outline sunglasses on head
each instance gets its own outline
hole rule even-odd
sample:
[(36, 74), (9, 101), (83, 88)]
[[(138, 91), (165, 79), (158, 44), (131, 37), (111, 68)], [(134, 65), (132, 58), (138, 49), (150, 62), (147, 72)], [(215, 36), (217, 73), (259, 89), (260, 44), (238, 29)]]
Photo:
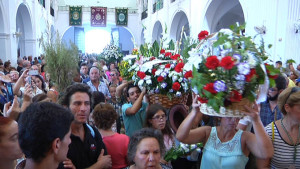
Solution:
[(285, 103), (284, 106), (286, 104), (288, 99), (289, 99), (290, 95), (299, 91), (300, 91), (300, 87), (293, 87), (286, 100), (285, 99)]
[(115, 76), (115, 74), (110, 74), (110, 76)]

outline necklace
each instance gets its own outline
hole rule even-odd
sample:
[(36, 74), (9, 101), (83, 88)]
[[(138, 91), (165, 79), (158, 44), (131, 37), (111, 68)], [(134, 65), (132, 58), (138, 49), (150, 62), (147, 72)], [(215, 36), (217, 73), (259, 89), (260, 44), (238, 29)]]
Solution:
[(283, 119), (285, 118), (282, 118), (281, 121), (281, 125), (284, 131), (287, 135), (290, 141), (294, 147), (294, 151), (293, 158), (295, 164), (297, 152), (297, 143), (299, 142), (300, 134), (300, 127), (299, 125), (299, 129), (298, 133), (299, 131), (296, 142), (294, 143), (291, 136), (289, 134), (283, 123)]

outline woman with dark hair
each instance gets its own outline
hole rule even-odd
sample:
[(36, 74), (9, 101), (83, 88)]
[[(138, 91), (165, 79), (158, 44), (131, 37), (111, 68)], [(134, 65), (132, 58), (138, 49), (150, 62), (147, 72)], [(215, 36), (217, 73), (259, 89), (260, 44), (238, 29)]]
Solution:
[(129, 169), (142, 169), (146, 168), (161, 169), (170, 169), (170, 167), (160, 163), (160, 160), (162, 156), (163, 156), (165, 152), (165, 148), (163, 138), (161, 131), (153, 129), (154, 128), (144, 128), (142, 129), (137, 131), (131, 136), (130, 141), (128, 147), (128, 160), (132, 165), (126, 168)]
[(36, 86), (45, 93), (47, 93), (46, 89), (46, 85), (44, 80), (42, 76), (40, 75), (35, 75), (33, 76), (32, 77), (32, 78)]
[(159, 104), (153, 104), (149, 106), (147, 111), (146, 114), (146, 122), (145, 127), (150, 127), (161, 131), (163, 135), (164, 139), (164, 143), (167, 151), (168, 150), (175, 144), (175, 138), (174, 133), (171, 128), (168, 121), (167, 120), (167, 113), (165, 108)]
[(14, 169), (16, 164), (16, 159), (21, 158), (22, 156), (22, 152), (18, 142), (18, 126), (17, 122), (9, 118), (0, 116), (0, 165), (0, 169)]
[(127, 150), (129, 141), (129, 137), (123, 134), (120, 134), (116, 132), (112, 131), (112, 126), (116, 121), (118, 117), (117, 113), (113, 106), (110, 104), (104, 103), (100, 103), (95, 106), (95, 107), (92, 114), (95, 124), (102, 136), (103, 140), (104, 143), (107, 149), (108, 154), (110, 154), (112, 159), (112, 169), (118, 169), (123, 168), (128, 166), (127, 159)]

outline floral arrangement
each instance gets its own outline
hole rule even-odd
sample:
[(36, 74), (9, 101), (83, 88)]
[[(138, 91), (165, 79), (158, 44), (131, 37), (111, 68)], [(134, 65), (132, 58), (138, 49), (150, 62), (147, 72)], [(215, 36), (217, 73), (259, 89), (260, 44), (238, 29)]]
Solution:
[(133, 73), (134, 72), (130, 71), (129, 70), (131, 66), (129, 62), (130, 61), (124, 60), (122, 61), (118, 64), (121, 77), (126, 80), (132, 80)]
[(104, 48), (102, 53), (100, 54), (100, 58), (104, 59), (106, 61), (109, 63), (120, 62), (122, 60), (123, 54), (119, 52), (119, 47), (115, 45), (112, 43), (111, 43)]
[(150, 94), (154, 94), (154, 93), (166, 95), (171, 99), (174, 96), (180, 97), (184, 93), (188, 92), (189, 88), (189, 83), (192, 77), (192, 71), (185, 71), (183, 68), (185, 64), (180, 54), (175, 54), (174, 50), (166, 49), (160, 49), (158, 44), (154, 43), (150, 48), (146, 46), (140, 46), (140, 53), (143, 55), (136, 56), (135, 61), (131, 68), (128, 70), (135, 72), (132, 79), (140, 86), (146, 86), (150, 93)]
[(201, 149), (203, 146), (203, 144), (201, 143), (193, 144), (189, 145), (191, 144), (186, 144), (180, 143), (178, 147), (173, 147), (168, 151), (166, 153), (164, 157), (164, 160), (168, 162), (172, 160), (176, 160), (178, 158), (182, 156), (188, 155), (195, 150), (198, 152), (202, 152), (201, 151), (200, 147)]
[(221, 108), (229, 106), (236, 102), (240, 102), (245, 99), (254, 102), (257, 96), (256, 90), (267, 81), (268, 77), (271, 85), (275, 84), (274, 80), (278, 72), (273, 66), (264, 64), (264, 61), (268, 58), (264, 46), (263, 42), (259, 46), (254, 43), (251, 37), (245, 36), (241, 33), (245, 26), (237, 26), (230, 29), (223, 29), (216, 33), (210, 35), (207, 31), (200, 32), (198, 36), (198, 45), (189, 52), (190, 56), (189, 60), (187, 64), (188, 70), (193, 65), (193, 73), (192, 86), (195, 87), (199, 95), (198, 99), (201, 103), (205, 103), (215, 111), (220, 112)]

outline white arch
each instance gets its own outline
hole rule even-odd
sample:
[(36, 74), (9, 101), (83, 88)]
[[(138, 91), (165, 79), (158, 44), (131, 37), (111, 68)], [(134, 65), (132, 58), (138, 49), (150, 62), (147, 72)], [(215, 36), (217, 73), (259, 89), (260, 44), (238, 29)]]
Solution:
[(6, 27), (8, 26), (7, 17), (5, 10), (7, 10), (3, 7), (3, 3), (4, 2), (0, 1), (0, 51), (3, 51), (0, 54), (0, 58), (4, 61), (8, 60), (8, 50), (7, 46), (8, 44), (8, 40), (9, 34), (7, 32), (8, 28)]
[[(217, 26), (217, 22), (223, 17), (228, 14), (227, 12), (231, 10), (233, 7), (240, 6), (243, 14), (243, 20), (246, 21), (245, 16), (246, 16), (245, 12), (246, 13), (243, 7), (245, 7), (244, 3), (242, 6), (242, 2), (238, 0), (230, 0), (233, 2), (229, 2), (226, 0), (226, 3), (222, 3), (224, 2), (224, 0), (218, 1), (208, 0), (206, 4), (204, 9), (205, 13), (205, 15), (203, 15), (203, 25), (205, 25), (208, 27), (209, 31), (218, 31), (216, 30)], [(222, 5), (222, 6), (219, 4), (224, 4), (227, 6)], [(236, 4), (233, 3), (235, 2)]]
[(190, 31), (189, 19), (186, 14), (183, 10), (177, 10), (173, 15), (171, 24), (170, 29), (170, 38), (176, 41), (179, 40), (180, 37), (179, 36), (181, 32), (182, 28), (182, 26), (186, 25), (188, 25), (187, 27), (185, 26), (184, 31), (188, 33), (189, 35)]
[(160, 42), (160, 38), (162, 37), (161, 33), (163, 32), (163, 28), (161, 22), (158, 20), (157, 20), (154, 25), (152, 31), (152, 42), (156, 41), (155, 40), (159, 43)]
[(17, 37), (18, 39), (18, 49), (20, 49), (20, 55), (21, 57), (30, 55), (34, 57), (35, 55), (35, 50), (34, 52), (36, 41), (33, 37), (33, 27), (31, 17), (30, 9), (27, 4), (28, 3), (20, 3), (17, 9), (16, 14), (16, 31), (21, 32), (22, 32), (21, 36)]

